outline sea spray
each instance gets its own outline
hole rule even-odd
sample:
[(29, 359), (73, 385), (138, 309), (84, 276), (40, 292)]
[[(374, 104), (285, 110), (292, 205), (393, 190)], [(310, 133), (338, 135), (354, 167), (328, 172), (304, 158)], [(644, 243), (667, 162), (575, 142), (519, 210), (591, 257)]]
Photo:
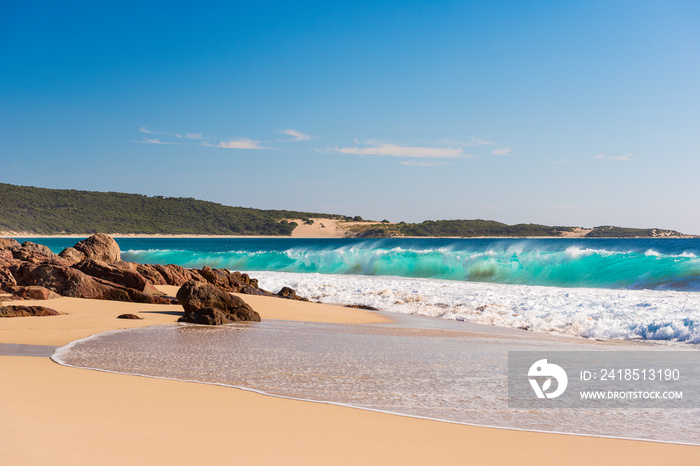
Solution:
[(261, 287), (275, 291), (284, 286), (292, 286), (301, 295), (320, 302), (361, 304), (396, 313), (423, 315), (496, 326), (526, 329), (532, 331), (592, 338), (671, 341), (700, 344), (700, 293), (642, 290), (612, 290), (588, 288), (568, 288), (462, 282), (433, 279), (331, 275), (270, 272), (255, 272)]

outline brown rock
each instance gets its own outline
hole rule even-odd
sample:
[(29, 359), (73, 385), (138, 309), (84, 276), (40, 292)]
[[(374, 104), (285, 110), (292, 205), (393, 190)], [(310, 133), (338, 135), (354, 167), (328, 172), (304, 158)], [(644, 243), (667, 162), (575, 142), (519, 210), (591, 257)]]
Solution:
[(117, 317), (119, 319), (142, 320), (143, 318), (137, 315), (128, 313), (126, 314), (122, 314)]
[(13, 248), (12, 252), (14, 259), (25, 261), (40, 262), (49, 259), (54, 259), (58, 257), (46, 246), (27, 241), (18, 248)]
[(39, 286), (6, 286), (3, 290), (10, 292), (14, 297), (22, 299), (27, 299), (44, 300), (60, 298), (60, 295), (46, 288)]
[(59, 253), (60, 257), (65, 259), (72, 264), (77, 263), (85, 259), (85, 254), (72, 247), (68, 247)]
[(154, 266), (161, 275), (165, 281), (167, 285), (181, 286), (192, 278), (185, 268), (171, 264), (167, 265), (156, 264)]
[(201, 312), (197, 312), (206, 309), (220, 312), (228, 322), (253, 321), (261, 321), (259, 314), (240, 298), (232, 295), (224, 290), (209, 283), (190, 281), (182, 286), (177, 294), (177, 300), (183, 307), (185, 311), (185, 317), (178, 320), (184, 322), (190, 322), (201, 318), (194, 316), (188, 317), (189, 314), (200, 314), (209, 316), (208, 320), (220, 321), (211, 311)]
[(356, 304), (352, 305), (348, 304), (349, 305), (344, 305), (344, 307), (372, 311), (380, 311), (380, 309), (370, 306), (366, 305), (362, 305)]
[(60, 313), (54, 310), (41, 306), (0, 306), (0, 317), (17, 317), (40, 316), (53, 316), (60, 315)]
[(277, 294), (278, 297), (302, 301), (308, 301), (308, 300), (297, 295), (296, 291), (293, 289), (289, 287), (283, 287)]
[(221, 269), (213, 269), (209, 266), (205, 266), (204, 268), (198, 271), (200, 275), (204, 278), (210, 283), (214, 285), (225, 289), (229, 289), (231, 288), (229, 276), (230, 274), (229, 272)]
[(0, 249), (0, 268), (8, 267), (10, 265), (14, 262), (14, 258), (12, 253), (13, 252), (8, 249)]
[(231, 277), (238, 281), (246, 285), (248, 285), (254, 288), (258, 288), (258, 280), (256, 279), (250, 278), (247, 274), (236, 271), (231, 273)]
[(16, 281), (14, 277), (8, 269), (0, 268), (0, 288), (2, 288), (6, 286), (16, 285)]
[(170, 304), (170, 300), (164, 297), (148, 295), (137, 290), (98, 278), (90, 276), (76, 269), (70, 267), (52, 264), (34, 264), (26, 262), (17, 265), (13, 265), (10, 269), (19, 286), (43, 286), (63, 296), (145, 303)]
[(97, 233), (78, 243), (74, 246), (75, 249), (83, 253), (87, 259), (92, 259), (97, 260), (111, 264), (120, 260), (120, 248), (114, 239), (109, 235), (102, 233)]
[(122, 262), (117, 262), (110, 264), (101, 261), (89, 259), (85, 259), (72, 267), (77, 269), (88, 275), (122, 285), (140, 291), (144, 291), (148, 282), (141, 274), (132, 270), (129, 266)]
[(8, 238), (0, 238), (0, 249), (11, 249), (18, 248), (20, 247), (20, 243), (14, 239)]
[(165, 285), (168, 283), (166, 281), (156, 268), (154, 266), (147, 264), (136, 264), (136, 271), (140, 274), (153, 285)]
[(204, 325), (223, 325), (232, 322), (224, 312), (217, 309), (207, 308), (199, 309), (178, 319), (178, 322), (190, 323)]

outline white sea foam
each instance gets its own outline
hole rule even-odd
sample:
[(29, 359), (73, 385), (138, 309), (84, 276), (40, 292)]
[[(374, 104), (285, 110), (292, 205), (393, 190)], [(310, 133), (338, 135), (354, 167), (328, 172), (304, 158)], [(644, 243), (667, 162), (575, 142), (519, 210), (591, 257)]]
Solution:
[(343, 303), (367, 305), (391, 312), (432, 316), (462, 321), (592, 338), (662, 340), (700, 344), (700, 293), (668, 291), (632, 290), (617, 290), (586, 288), (563, 288), (467, 282), (413, 278), (268, 272), (249, 272), (259, 280), (261, 288), (277, 291), (283, 286), (292, 286), (300, 295), (326, 303)]

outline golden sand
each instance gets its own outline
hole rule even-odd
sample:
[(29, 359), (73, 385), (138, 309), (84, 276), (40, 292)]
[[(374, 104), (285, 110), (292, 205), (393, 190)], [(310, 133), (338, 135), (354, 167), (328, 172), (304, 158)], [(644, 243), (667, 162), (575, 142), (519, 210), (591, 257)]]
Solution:
[[(282, 399), (227, 387), (115, 374), (64, 367), (42, 357), (0, 356), (0, 462), (10, 465), (99, 465), (288, 464), (537, 464), (696, 464), (700, 459), (700, 447), (474, 427), (410, 418), (324, 404)], [(180, 307), (62, 298), (40, 303), (67, 314), (55, 317), (0, 318), (0, 343), (59, 345), (102, 331), (139, 326), (174, 323), (180, 314)], [(243, 296), (264, 318), (346, 323), (369, 323), (384, 320), (373, 312), (271, 298)], [(144, 320), (120, 320), (115, 317), (123, 313), (139, 314)]]

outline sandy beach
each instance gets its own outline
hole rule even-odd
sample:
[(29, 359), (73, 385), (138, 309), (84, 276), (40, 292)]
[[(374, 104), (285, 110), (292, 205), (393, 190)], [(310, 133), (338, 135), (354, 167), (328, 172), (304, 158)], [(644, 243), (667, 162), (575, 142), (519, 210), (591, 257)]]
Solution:
[[(0, 454), (6, 464), (193, 464), (557, 464), (656, 464), (663, 462), (692, 462), (700, 457), (700, 447), (647, 442), (481, 428), (391, 415), (331, 405), (282, 399), (233, 388), (99, 372), (59, 366), (47, 357), (0, 356), (2, 403)], [(60, 298), (46, 303), (66, 315), (0, 319), (0, 343), (58, 346), (105, 330), (174, 323), (180, 313), (180, 307), (66, 298)], [(242, 296), (261, 313), (262, 318), (340, 323), (379, 323), (386, 319), (369, 311), (261, 297)], [(117, 320), (120, 313), (138, 313), (144, 320)], [(161, 290), (171, 293), (174, 289), (166, 287)]]

